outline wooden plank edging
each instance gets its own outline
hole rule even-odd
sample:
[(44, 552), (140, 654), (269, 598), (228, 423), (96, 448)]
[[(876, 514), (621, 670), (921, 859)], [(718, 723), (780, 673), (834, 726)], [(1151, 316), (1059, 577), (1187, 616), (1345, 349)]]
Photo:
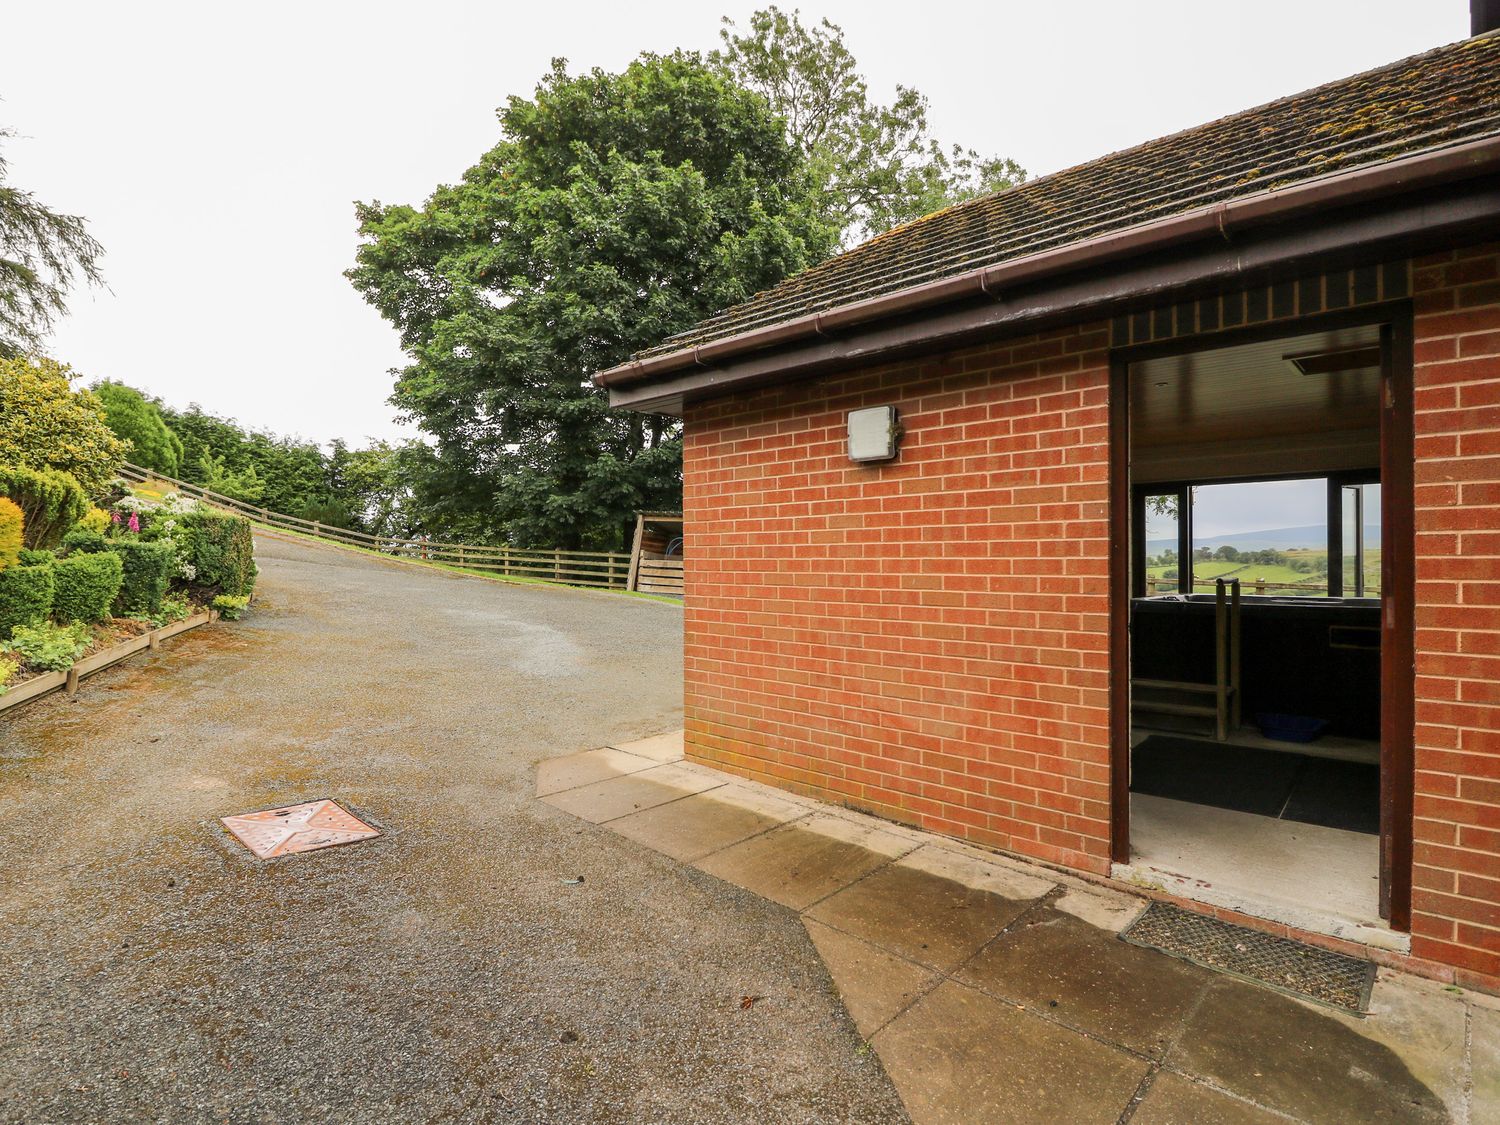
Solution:
[(75, 691), (79, 681), (138, 652), (156, 648), (160, 641), (217, 620), (216, 611), (208, 610), (203, 612), (126, 640), (109, 648), (80, 659), (67, 671), (45, 673), (19, 684), (0, 696), (0, 712), (69, 686)]

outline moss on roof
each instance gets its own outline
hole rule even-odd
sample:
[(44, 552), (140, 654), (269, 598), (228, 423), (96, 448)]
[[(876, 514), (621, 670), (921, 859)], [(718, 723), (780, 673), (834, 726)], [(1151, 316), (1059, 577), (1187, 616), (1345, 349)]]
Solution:
[(837, 257), (810, 268), (668, 340), (637, 358), (664, 354), (1113, 232), (1217, 203), (1500, 133), (1500, 34), (1449, 45), (1045, 176), (999, 193), (962, 203), (890, 230)]

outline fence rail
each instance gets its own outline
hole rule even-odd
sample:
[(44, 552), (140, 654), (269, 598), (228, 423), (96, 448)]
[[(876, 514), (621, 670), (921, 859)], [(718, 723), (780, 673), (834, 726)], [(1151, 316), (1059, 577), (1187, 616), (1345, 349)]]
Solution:
[(262, 525), (408, 559), (442, 563), (493, 574), (604, 589), (626, 589), (631, 555), (627, 552), (573, 551), (558, 549), (523, 549), (492, 545), (468, 544), (374, 535), (272, 511), (127, 462), (121, 467), (120, 476), (133, 484), (148, 485), (153, 482), (214, 507), (243, 515)]

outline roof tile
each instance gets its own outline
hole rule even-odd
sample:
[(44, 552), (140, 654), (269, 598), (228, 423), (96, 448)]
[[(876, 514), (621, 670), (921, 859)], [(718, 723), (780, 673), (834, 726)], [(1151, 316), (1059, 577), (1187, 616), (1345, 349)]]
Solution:
[(962, 203), (890, 230), (841, 255), (807, 269), (639, 355), (640, 359), (663, 355), (821, 311), (1179, 214), (1193, 209), (1500, 132), (1500, 34), (1458, 42), (1040, 178), (999, 193)]

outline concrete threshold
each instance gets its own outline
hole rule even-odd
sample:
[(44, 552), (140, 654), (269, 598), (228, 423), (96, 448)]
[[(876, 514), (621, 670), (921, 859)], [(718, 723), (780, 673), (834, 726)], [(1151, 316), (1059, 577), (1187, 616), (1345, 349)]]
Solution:
[(1379, 845), (1377, 836), (1289, 821), (1141, 794), (1131, 795), (1131, 863), (1113, 865), (1113, 879), (1319, 934), (1403, 955), (1410, 952), (1410, 935), (1391, 930), (1378, 913)]

